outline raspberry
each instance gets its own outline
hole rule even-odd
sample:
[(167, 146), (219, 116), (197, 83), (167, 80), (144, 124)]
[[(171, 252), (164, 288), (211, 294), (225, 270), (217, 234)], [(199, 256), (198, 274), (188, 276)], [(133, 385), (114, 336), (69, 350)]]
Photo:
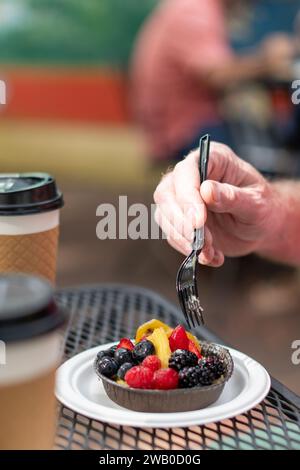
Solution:
[(135, 366), (130, 369), (130, 370), (126, 372), (125, 376), (125, 380), (130, 387), (134, 388), (147, 389), (152, 389), (154, 371), (150, 369), (147, 367), (139, 366)]
[(131, 351), (134, 349), (134, 345), (133, 344), (130, 340), (131, 339), (126, 338), (122, 338), (117, 346), (117, 349), (123, 348), (127, 349)]
[(161, 362), (158, 356), (152, 355), (150, 355), (145, 358), (142, 363), (142, 366), (147, 367), (154, 371), (155, 371), (161, 368)]
[(165, 390), (176, 389), (178, 386), (178, 374), (176, 370), (169, 368), (165, 368), (167, 369), (160, 369), (154, 372), (153, 386), (152, 388), (161, 390)]
[(173, 331), (169, 339), (169, 342), (170, 348), (172, 352), (178, 349), (187, 350), (188, 348), (189, 340), (187, 336), (186, 332), (183, 326), (182, 325), (178, 325)]

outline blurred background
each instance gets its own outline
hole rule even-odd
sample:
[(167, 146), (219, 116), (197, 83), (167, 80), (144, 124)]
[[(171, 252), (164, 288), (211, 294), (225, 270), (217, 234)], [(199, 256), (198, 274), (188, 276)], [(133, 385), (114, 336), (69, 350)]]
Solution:
[[(96, 209), (99, 204), (109, 202), (117, 205), (119, 195), (128, 195), (128, 203), (142, 202), (150, 206), (153, 192), (163, 172), (193, 146), (201, 134), (208, 131), (217, 139), (229, 143), (241, 157), (251, 162), (270, 179), (279, 176), (298, 178), (300, 170), (300, 107), (292, 104), (291, 81), (300, 77), (299, 56), (291, 56), (287, 38), (300, 42), (300, 0), (210, 1), (204, 13), (202, 0), (84, 0), (0, 0), (0, 79), (5, 80), (8, 88), (7, 106), (0, 106), (0, 172), (45, 171), (55, 175), (65, 195), (66, 204), (62, 216), (58, 286), (106, 282), (137, 284), (151, 288), (176, 303), (175, 276), (182, 257), (161, 240), (113, 240), (101, 241), (96, 238)], [(291, 364), (291, 343), (300, 336), (300, 271), (250, 256), (242, 259), (229, 259), (221, 269), (201, 268), (200, 288), (206, 312), (207, 326), (227, 342), (259, 359), (277, 379), (300, 394), (300, 368)], [(245, 70), (212, 87), (205, 82), (204, 75), (197, 82), (194, 67), (207, 71), (206, 80), (210, 80), (209, 67), (233, 54), (245, 59)], [(265, 53), (267, 67), (261, 72), (254, 61)], [(189, 4), (194, 14), (180, 15), (183, 3)]]

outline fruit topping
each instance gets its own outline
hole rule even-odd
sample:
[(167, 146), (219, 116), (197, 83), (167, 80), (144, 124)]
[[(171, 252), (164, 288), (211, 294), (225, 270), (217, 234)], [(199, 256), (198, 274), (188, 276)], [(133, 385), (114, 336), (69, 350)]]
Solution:
[(128, 363), (132, 363), (133, 361), (133, 356), (131, 351), (125, 348), (119, 348), (115, 351), (114, 355), (114, 359), (119, 363), (117, 364), (121, 365), (126, 362)]
[(170, 348), (172, 352), (178, 349), (188, 349), (189, 340), (187, 336), (186, 332), (183, 326), (182, 325), (178, 325), (173, 331), (169, 338), (169, 342)]
[(216, 356), (209, 356), (199, 360), (198, 364), (202, 371), (202, 385), (209, 385), (222, 376), (226, 372), (226, 368), (224, 363), (221, 359)]
[(109, 350), (103, 350), (98, 352), (97, 356), (97, 360), (99, 360), (103, 358), (104, 357), (113, 357), (114, 355), (115, 350), (111, 349), (107, 349)]
[(168, 367), (169, 359), (171, 355), (171, 351), (167, 334), (163, 327), (160, 327), (155, 329), (153, 333), (148, 338), (148, 339), (154, 346), (156, 355), (158, 356), (161, 362), (161, 364), (162, 368), (166, 368)]
[(192, 367), (186, 367), (179, 371), (179, 387), (182, 388), (190, 388), (198, 386), (202, 385), (201, 384), (200, 380), (201, 370), (199, 366), (196, 366)]
[(167, 369), (160, 369), (154, 372), (153, 384), (153, 388), (155, 389), (164, 390), (176, 389), (178, 386), (178, 372), (173, 369), (169, 368), (165, 368)]
[(192, 333), (188, 332), (186, 332), (188, 339), (192, 341), (195, 345), (201, 354), (201, 346), (198, 340)]
[(172, 333), (172, 329), (167, 325), (159, 320), (153, 319), (149, 321), (143, 324), (137, 329), (136, 336), (135, 341), (136, 339), (136, 343), (140, 342), (144, 336), (148, 336), (152, 334), (156, 328), (163, 328), (167, 335), (168, 336)]
[(188, 349), (189, 351), (194, 353), (197, 357), (199, 359), (203, 358), (202, 357), (201, 354), (199, 350), (196, 346), (194, 342), (190, 340), (188, 340)]
[(152, 342), (151, 342), (147, 340), (144, 340), (136, 344), (132, 352), (133, 358), (136, 362), (142, 362), (147, 356), (155, 354), (155, 348)]
[(128, 387), (128, 385), (124, 380), (117, 378), (116, 381), (117, 384), (120, 385), (127, 387)]
[(154, 355), (150, 355), (145, 358), (142, 363), (142, 366), (147, 367), (154, 371), (155, 371), (161, 368), (161, 362), (158, 356)]
[(125, 380), (130, 387), (134, 388), (147, 389), (151, 389), (153, 384), (153, 380), (154, 372), (150, 369), (147, 367), (139, 366), (135, 366), (130, 369), (130, 370), (126, 372), (125, 376)]
[(111, 357), (103, 357), (98, 361), (96, 366), (99, 373), (109, 378), (111, 378), (115, 376), (119, 367), (119, 366), (115, 359)]
[(171, 356), (169, 362), (169, 367), (179, 371), (180, 370), (184, 368), (189, 367), (196, 366), (198, 361), (197, 355), (192, 352), (185, 350), (179, 349), (175, 351), (174, 351)]
[(129, 362), (124, 362), (119, 368), (117, 372), (117, 377), (122, 380), (124, 380), (125, 376), (127, 371), (134, 367), (134, 364)]
[(218, 355), (202, 356), (201, 345), (195, 336), (180, 325), (173, 329), (161, 321), (153, 319), (140, 326), (137, 331), (135, 344), (128, 338), (122, 338), (118, 344), (106, 350), (98, 352), (95, 363), (95, 367), (99, 373), (115, 381), (120, 385), (139, 389), (170, 390), (180, 388), (187, 388), (208, 386), (216, 383), (221, 377), (226, 376), (226, 365), (223, 359)]
[(122, 338), (119, 343), (117, 347), (117, 349), (124, 348), (132, 351), (134, 348), (134, 344), (129, 340), (131, 339), (126, 338)]

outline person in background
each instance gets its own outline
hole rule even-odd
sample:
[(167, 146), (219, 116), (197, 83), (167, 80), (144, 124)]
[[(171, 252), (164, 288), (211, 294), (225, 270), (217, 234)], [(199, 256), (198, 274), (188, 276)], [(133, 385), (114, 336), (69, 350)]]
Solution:
[(227, 33), (227, 17), (238, 0), (161, 0), (152, 15), (146, 22), (138, 38), (132, 61), (132, 92), (131, 96), (134, 114), (145, 134), (150, 158), (157, 160), (177, 161), (198, 145), (199, 137), (205, 133), (210, 133), (213, 139), (227, 143), (231, 143), (219, 109), (219, 97), (227, 88), (246, 81), (284, 75), (290, 67), (294, 51), (294, 44), (287, 35), (279, 34), (266, 38), (254, 52), (248, 55), (236, 55), (230, 45)]

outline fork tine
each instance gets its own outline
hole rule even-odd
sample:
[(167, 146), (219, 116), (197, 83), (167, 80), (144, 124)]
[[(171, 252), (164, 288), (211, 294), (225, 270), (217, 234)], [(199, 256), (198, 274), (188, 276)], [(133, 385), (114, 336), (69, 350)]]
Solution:
[(195, 328), (195, 323), (193, 315), (193, 309), (191, 301), (191, 287), (189, 286), (188, 288), (184, 289), (185, 295), (186, 296), (187, 312), (189, 319), (190, 324)]
[(194, 286), (191, 286), (190, 289), (190, 296), (192, 299), (192, 303), (191, 314), (193, 318), (194, 322), (194, 325), (199, 325), (199, 321), (197, 313), (195, 297), (197, 297)]
[(189, 328), (191, 328), (191, 324), (190, 317), (188, 313), (188, 307), (185, 294), (185, 288), (182, 288), (182, 277), (184, 269), (185, 269), (188, 262), (188, 258), (186, 258), (181, 265), (177, 273), (176, 282), (176, 288), (179, 300), (180, 305), (186, 321), (188, 325)]
[(191, 320), (189, 312), (188, 296), (185, 288), (183, 288), (181, 292), (183, 300), (184, 306), (185, 316), (187, 323), (190, 329), (192, 327)]
[(193, 288), (194, 296), (197, 298), (199, 303), (198, 308), (196, 308), (195, 314), (198, 325), (200, 326), (204, 324), (203, 313), (203, 309), (201, 305), (199, 296), (198, 291), (196, 275), (196, 272), (195, 272)]
[(185, 319), (189, 327), (191, 328), (191, 325), (189, 320), (189, 316), (188, 316), (186, 307), (182, 292), (180, 289), (178, 292), (179, 301), (181, 306), (181, 308), (184, 314)]

